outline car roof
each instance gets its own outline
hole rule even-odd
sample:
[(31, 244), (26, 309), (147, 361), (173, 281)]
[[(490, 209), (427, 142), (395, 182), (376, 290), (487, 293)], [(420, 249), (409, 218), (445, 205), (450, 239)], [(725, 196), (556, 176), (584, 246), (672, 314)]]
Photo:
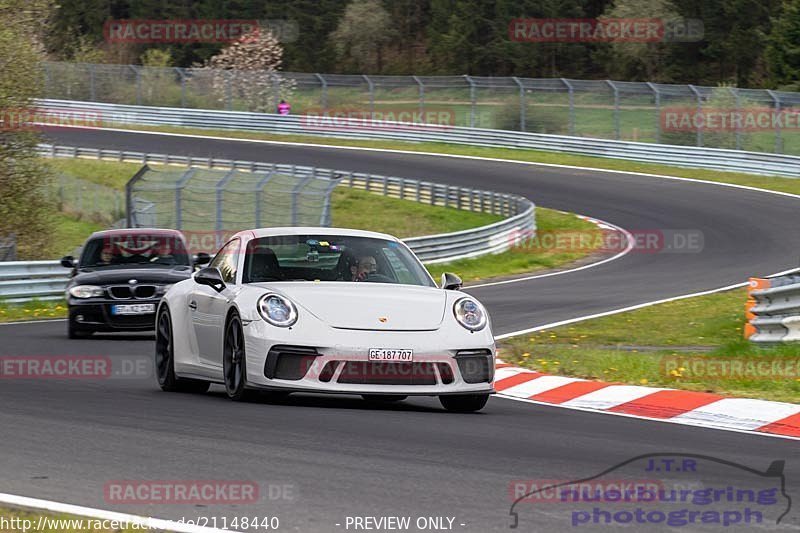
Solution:
[(89, 238), (90, 239), (101, 237), (121, 237), (138, 235), (155, 236), (179, 236), (182, 240), (183, 234), (179, 231), (174, 229), (156, 228), (127, 228), (123, 229), (115, 229), (98, 231), (91, 234)]
[(283, 227), (261, 228), (243, 231), (236, 234), (241, 236), (246, 235), (251, 235), (256, 238), (284, 235), (296, 235), (319, 234), (337, 236), (347, 236), (376, 238), (394, 241), (399, 241), (399, 239), (391, 235), (382, 233), (356, 229), (306, 226), (300, 227)]

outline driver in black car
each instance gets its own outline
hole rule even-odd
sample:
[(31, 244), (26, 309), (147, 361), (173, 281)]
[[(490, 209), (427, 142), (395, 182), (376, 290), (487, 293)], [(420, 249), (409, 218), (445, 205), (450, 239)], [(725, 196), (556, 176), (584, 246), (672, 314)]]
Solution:
[(377, 260), (372, 256), (366, 255), (359, 257), (355, 265), (351, 266), (351, 270), (353, 277), (352, 281), (364, 281), (369, 276), (377, 273)]

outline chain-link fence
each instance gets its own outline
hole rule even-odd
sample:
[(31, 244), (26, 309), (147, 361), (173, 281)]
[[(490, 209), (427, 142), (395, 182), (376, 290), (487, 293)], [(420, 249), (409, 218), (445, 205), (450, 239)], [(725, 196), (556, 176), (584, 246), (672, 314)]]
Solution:
[[(800, 93), (779, 91), (600, 80), (584, 80), (458, 76), (378, 76), (280, 72), (271, 74), (236, 71), (49, 62), (44, 65), (46, 98), (171, 107), (252, 111), (274, 110), (282, 97), (292, 104), (292, 114), (306, 116), (309, 122), (342, 119), (390, 122), (394, 121), (511, 130), (598, 138), (792, 154), (800, 154)], [(257, 76), (261, 88), (267, 80), (273, 89), (258, 91), (257, 98), (242, 89)]]
[(0, 262), (7, 261), (17, 261), (16, 250), (16, 238), (15, 234), (11, 234), (4, 237), (0, 237)]
[(320, 175), (312, 168), (287, 165), (272, 165), (269, 170), (262, 172), (251, 172), (239, 170), (217, 170), (194, 167), (175, 170), (168, 168), (156, 170), (145, 164), (126, 185), (127, 227), (155, 227), (179, 229), (196, 240), (194, 247), (215, 250), (224, 242), (228, 234), (247, 228), (291, 226), (330, 226), (330, 212), (331, 194), (339, 180), (334, 177)]
[(62, 172), (56, 178), (52, 183), (52, 193), (56, 200), (60, 212), (97, 223), (111, 225), (125, 217), (125, 203), (124, 194), (119, 190), (78, 178)]

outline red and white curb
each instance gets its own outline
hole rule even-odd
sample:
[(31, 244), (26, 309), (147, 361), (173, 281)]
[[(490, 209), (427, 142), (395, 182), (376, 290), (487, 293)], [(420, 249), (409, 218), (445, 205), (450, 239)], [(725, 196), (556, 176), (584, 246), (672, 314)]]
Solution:
[(662, 388), (617, 384), (560, 376), (549, 375), (517, 367), (498, 361), (495, 379), (495, 389), (501, 397), (588, 411), (601, 412), (688, 425), (755, 433), (800, 439), (800, 405), (754, 399), (728, 398), (715, 394)]

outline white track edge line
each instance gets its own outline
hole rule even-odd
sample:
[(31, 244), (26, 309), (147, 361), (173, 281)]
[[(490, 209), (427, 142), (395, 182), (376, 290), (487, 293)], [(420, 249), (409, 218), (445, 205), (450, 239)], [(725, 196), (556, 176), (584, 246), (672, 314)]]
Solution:
[(657, 418), (618, 412), (582, 407), (566, 406), (522, 398), (507, 396), (500, 393), (494, 395), (499, 398), (533, 404), (542, 406), (600, 414), (658, 422), (670, 423), (678, 425), (747, 434), (757, 436), (769, 437), (789, 440), (800, 441), (800, 437), (797, 437), (751, 430), (747, 430), (694, 423), (689, 423), (683, 420), (675, 420), (671, 418)]
[(179, 533), (229, 533), (236, 530), (225, 530), (200, 526), (168, 520), (140, 516), (62, 503), (48, 500), (38, 499), (4, 493), (0, 493), (0, 503), (8, 505), (73, 515), (86, 518), (122, 522), (129, 524), (138, 524), (149, 529), (178, 532)]

